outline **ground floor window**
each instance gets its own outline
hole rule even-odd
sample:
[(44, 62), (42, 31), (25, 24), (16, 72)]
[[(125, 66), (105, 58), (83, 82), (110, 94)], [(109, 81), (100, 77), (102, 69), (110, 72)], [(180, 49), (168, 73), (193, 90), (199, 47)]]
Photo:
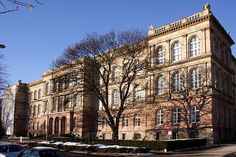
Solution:
[(126, 134), (124, 132), (122, 135), (122, 140), (125, 140), (126, 138)]

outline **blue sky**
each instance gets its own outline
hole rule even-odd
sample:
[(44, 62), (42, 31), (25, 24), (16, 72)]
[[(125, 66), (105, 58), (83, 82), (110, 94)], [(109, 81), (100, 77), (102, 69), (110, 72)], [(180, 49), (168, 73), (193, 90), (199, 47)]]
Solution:
[[(1, 23), (0, 24), (0, 43), (7, 45), (5, 49), (0, 49), (5, 55), (5, 62), (9, 76), (9, 81), (13, 83), (19, 80), (27, 83), (40, 78), (45, 71), (49, 69), (52, 61), (63, 52), (65, 48), (72, 45), (83, 38), (88, 33), (97, 32), (102, 34), (111, 30), (125, 30), (134, 28), (146, 31), (149, 25), (156, 27), (172, 22), (202, 10), (202, 6), (207, 2), (211, 4), (211, 10), (226, 30), (231, 32), (230, 35), (236, 42), (236, 1), (234, 0), (115, 0), (40, 0), (45, 4), (37, 6), (31, 11), (21, 7), (19, 11), (6, 14), (0, 14)], [(236, 46), (232, 46), (232, 50), (236, 55)]]

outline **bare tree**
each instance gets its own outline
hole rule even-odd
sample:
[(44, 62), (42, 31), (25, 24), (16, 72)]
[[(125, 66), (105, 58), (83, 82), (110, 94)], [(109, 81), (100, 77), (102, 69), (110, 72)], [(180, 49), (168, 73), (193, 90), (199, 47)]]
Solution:
[[(139, 73), (145, 69), (147, 65), (148, 57), (145, 50), (147, 43), (142, 32), (135, 30), (126, 31), (117, 33), (113, 31), (103, 35), (99, 35), (95, 33), (87, 35), (85, 39), (82, 40), (73, 47), (68, 48), (61, 57), (58, 58), (53, 64), (55, 67), (68, 66), (71, 70), (72, 75), (74, 79), (80, 79), (79, 83), (83, 86), (83, 92), (91, 94), (95, 98), (99, 100), (104, 110), (99, 113), (100, 114), (106, 116), (106, 120), (110, 127), (113, 133), (112, 138), (114, 142), (117, 142), (118, 138), (119, 125), (123, 111), (135, 101), (135, 98), (130, 99), (136, 87), (135, 80)], [(116, 89), (117, 98), (116, 102), (110, 100), (111, 91)]]
[(9, 133), (13, 132), (14, 113), (15, 106), (14, 99), (15, 99), (14, 96), (13, 90), (10, 86), (9, 88), (6, 88), (3, 93), (2, 100), (2, 106), (1, 110), (2, 108), (1, 114), (2, 112), (1, 117), (2, 125), (5, 131), (9, 132)]
[(193, 138), (194, 134), (197, 133), (199, 128), (203, 128), (209, 126), (209, 119), (212, 119), (208, 116), (211, 114), (212, 110), (211, 104), (212, 102), (211, 95), (212, 97), (212, 84), (210, 80), (208, 72), (209, 70), (202, 68), (197, 67), (189, 71), (186, 69), (177, 71), (172, 74), (169, 81), (165, 81), (168, 87), (165, 94), (159, 96), (159, 100), (163, 100), (171, 104), (166, 108), (171, 114), (172, 112), (171, 120), (166, 122), (174, 129), (186, 129), (187, 134), (188, 138)]
[[(32, 3), (28, 2), (24, 0), (0, 0), (0, 6), (2, 7), (0, 11), (0, 14), (3, 14), (15, 11), (18, 11), (20, 6), (22, 7), (29, 8), (31, 10), (33, 9), (35, 5)], [(42, 5), (43, 3), (38, 0), (34, 0), (31, 2), (35, 2), (34, 3)]]

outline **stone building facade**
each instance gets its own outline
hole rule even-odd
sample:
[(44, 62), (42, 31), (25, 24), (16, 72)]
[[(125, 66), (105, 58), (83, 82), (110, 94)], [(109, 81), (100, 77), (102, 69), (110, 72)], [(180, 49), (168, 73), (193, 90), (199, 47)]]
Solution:
[(59, 136), (71, 133), (76, 135), (82, 138), (92, 138), (96, 133), (96, 120), (94, 119), (96, 114), (91, 114), (95, 111), (91, 109), (93, 109), (96, 103), (92, 103), (91, 98), (89, 94), (84, 95), (82, 86), (78, 84), (78, 80), (74, 81), (71, 76), (72, 75), (71, 71), (67, 68), (59, 68), (61, 69), (56, 69), (45, 72), (41, 79), (30, 83), (28, 86), (29, 90), (29, 126), (28, 130), (29, 136), (48, 135), (57, 135)]
[[(202, 11), (177, 21), (158, 28), (154, 28), (150, 26), (147, 37), (148, 45), (147, 51), (151, 57), (149, 69), (137, 78), (137, 82), (144, 90), (138, 91), (137, 95), (142, 95), (141, 99), (135, 106), (128, 109), (124, 112), (122, 120), (120, 124), (119, 135), (119, 139), (132, 139), (163, 140), (185, 138), (207, 138), (211, 142), (218, 143), (232, 140), (236, 138), (236, 124), (233, 118), (236, 116), (235, 91), (235, 59), (231, 51), (231, 46), (235, 43), (215, 17), (210, 10), (210, 5), (206, 4)], [(111, 139), (112, 133), (106, 121), (102, 121), (98, 127), (99, 133), (99, 137), (105, 139)], [(110, 102), (117, 99), (111, 94)], [(100, 113), (103, 109), (100, 105)]]
[[(231, 51), (231, 46), (235, 43), (210, 10), (210, 5), (205, 4), (202, 11), (182, 19), (157, 28), (149, 27), (148, 34), (146, 38), (148, 45), (143, 52), (149, 56), (148, 68), (137, 76), (135, 81), (136, 87), (132, 97), (137, 100), (135, 104), (125, 110), (122, 116), (119, 129), (119, 139), (134, 139), (157, 140), (179, 139), (186, 138), (208, 138), (209, 142), (219, 143), (236, 139), (236, 121), (233, 120), (236, 115), (236, 60)], [(57, 69), (48, 70), (39, 80), (28, 83), (28, 92), (29, 96), (28, 109), (28, 136), (46, 135), (56, 135), (60, 136), (69, 133), (73, 133), (78, 135), (83, 138), (94, 138), (111, 139), (112, 133), (110, 128), (107, 123), (106, 118), (101, 116), (104, 111), (100, 103), (91, 95), (85, 94), (83, 85), (82, 87), (79, 82), (71, 79), (72, 72), (69, 67), (64, 66)], [(114, 104), (118, 101), (118, 97), (115, 91), (115, 81), (111, 81), (109, 96), (109, 101)], [(116, 73), (114, 67), (114, 74), (121, 72), (120, 68)]]

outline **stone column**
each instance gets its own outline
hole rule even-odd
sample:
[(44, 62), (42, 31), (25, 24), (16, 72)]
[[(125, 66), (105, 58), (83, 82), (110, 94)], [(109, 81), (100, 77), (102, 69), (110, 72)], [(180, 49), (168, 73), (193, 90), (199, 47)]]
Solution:
[(201, 45), (199, 46), (201, 46), (201, 50), (200, 53), (202, 54), (206, 53), (206, 29), (201, 29), (201, 40), (200, 41)]
[(166, 50), (166, 62), (170, 63), (171, 61), (171, 53), (170, 40), (166, 40), (167, 45)]

